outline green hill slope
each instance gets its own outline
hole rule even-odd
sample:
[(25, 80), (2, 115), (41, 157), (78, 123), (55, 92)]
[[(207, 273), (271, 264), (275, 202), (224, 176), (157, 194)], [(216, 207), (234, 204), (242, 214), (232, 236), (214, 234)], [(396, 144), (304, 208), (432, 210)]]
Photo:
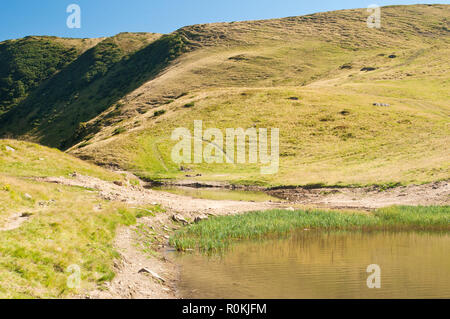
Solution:
[[(67, 287), (67, 268), (74, 263), (83, 268), (83, 288), (95, 287), (100, 283), (113, 277), (113, 261), (116, 256), (112, 246), (116, 226), (129, 222), (130, 212), (120, 205), (100, 199), (97, 192), (92, 190), (42, 182), (30, 177), (56, 176), (69, 177), (69, 173), (77, 172), (106, 180), (123, 180), (123, 177), (77, 159), (60, 151), (30, 143), (10, 140), (0, 140), (0, 298), (52, 298), (66, 296), (72, 293)], [(14, 225), (19, 219), (23, 220), (21, 224)]]
[(28, 37), (23, 39), (7, 41), (0, 43), (0, 114), (1, 114), (16, 106), (27, 97), (30, 92), (37, 87), (44, 81), (52, 77), (59, 71), (75, 60), (77, 56), (100, 40), (94, 39), (61, 39), (53, 37)]
[[(61, 77), (69, 70), (75, 71), (74, 83), (85, 83), (71, 91), (57, 75), (39, 87), (17, 108), (0, 117), (0, 134), (25, 137), (49, 145), (66, 148), (73, 154), (100, 164), (119, 166), (150, 178), (182, 178), (199, 175), (198, 180), (224, 180), (236, 183), (260, 183), (268, 185), (405, 183), (429, 181), (448, 178), (449, 106), (449, 69), (450, 33), (449, 29), (450, 5), (416, 5), (382, 7), (382, 29), (371, 29), (366, 26), (367, 10), (347, 10), (271, 20), (197, 25), (183, 28), (140, 47), (131, 53), (121, 53), (91, 82), (85, 80), (90, 71), (79, 65), (83, 55), (59, 73)], [(172, 162), (170, 154), (175, 142), (169, 139), (174, 128), (182, 127), (192, 128), (194, 120), (202, 120), (205, 128), (280, 128), (280, 171), (273, 175), (261, 175), (259, 165), (192, 164), (180, 166)], [(110, 56), (117, 48), (106, 47), (105, 52)], [(374, 102), (388, 104), (389, 107), (373, 106)], [(42, 92), (53, 92), (43, 98)]]
[[(6, 135), (16, 136), (20, 135), (47, 145), (63, 148), (74, 139), (83, 122), (91, 119), (109, 107), (120, 97), (133, 88), (130, 83), (135, 83), (126, 78), (126, 74), (116, 75), (124, 70), (123, 65), (128, 63), (130, 55), (147, 44), (157, 39), (161, 35), (153, 34), (133, 34), (123, 33), (111, 38), (103, 39), (98, 44), (74, 58), (57, 72), (53, 74), (18, 101), (17, 105), (11, 109), (0, 118), (1, 132)], [(36, 57), (36, 62), (30, 58), (23, 61), (24, 68), (29, 68), (34, 63), (45, 64), (51, 58), (44, 55)], [(44, 52), (49, 51), (45, 47), (37, 47)], [(127, 72), (131, 69), (126, 66)], [(134, 73), (130, 78), (135, 78)]]

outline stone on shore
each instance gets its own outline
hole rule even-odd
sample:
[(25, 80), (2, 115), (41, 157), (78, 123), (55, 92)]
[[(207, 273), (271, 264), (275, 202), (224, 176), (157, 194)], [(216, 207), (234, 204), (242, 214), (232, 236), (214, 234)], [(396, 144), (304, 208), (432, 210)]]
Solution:
[(175, 222), (179, 222), (185, 224), (189, 224), (189, 223), (182, 215), (176, 214), (172, 216), (172, 218)]

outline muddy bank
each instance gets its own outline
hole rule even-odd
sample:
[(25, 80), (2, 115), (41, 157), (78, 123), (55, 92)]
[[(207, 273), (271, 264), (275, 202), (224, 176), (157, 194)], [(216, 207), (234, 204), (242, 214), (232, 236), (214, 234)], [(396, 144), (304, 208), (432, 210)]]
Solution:
[[(201, 189), (212, 188), (220, 188), (230, 190), (255, 191), (263, 192), (269, 195), (286, 201), (294, 205), (310, 205), (323, 208), (352, 209), (358, 209), (369, 210), (392, 205), (450, 205), (450, 185), (449, 181), (442, 181), (419, 185), (398, 186), (385, 189), (381, 186), (352, 187), (312, 185), (304, 186), (279, 186), (270, 188), (259, 186), (234, 185), (223, 182), (202, 182), (190, 180), (182, 181), (163, 181), (158, 185), (169, 187), (185, 187)], [(147, 188), (151, 188), (153, 184), (148, 184)]]
[(266, 192), (273, 196), (284, 199), (294, 204), (311, 205), (319, 207), (333, 208), (370, 209), (374, 209), (394, 205), (450, 205), (450, 183), (447, 181), (443, 181), (420, 185), (400, 186), (384, 190), (376, 186), (357, 188), (335, 187), (309, 188), (282, 188), (267, 190)]

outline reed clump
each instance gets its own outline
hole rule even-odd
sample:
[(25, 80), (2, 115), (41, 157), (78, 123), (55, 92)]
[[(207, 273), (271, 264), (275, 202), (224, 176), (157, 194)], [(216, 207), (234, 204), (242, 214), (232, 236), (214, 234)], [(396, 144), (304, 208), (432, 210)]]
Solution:
[(230, 216), (214, 217), (202, 222), (185, 227), (175, 233), (170, 240), (170, 244), (179, 250), (184, 251), (188, 249), (197, 249), (204, 252), (218, 252), (227, 248), (233, 243), (241, 240), (262, 238), (274, 235), (283, 235), (298, 229), (335, 230), (375, 230), (379, 229), (394, 230), (435, 230), (446, 231), (450, 230), (450, 206), (391, 206), (393, 207), (379, 209), (370, 214), (350, 212), (328, 211), (314, 209), (293, 211), (281, 210), (260, 211)]

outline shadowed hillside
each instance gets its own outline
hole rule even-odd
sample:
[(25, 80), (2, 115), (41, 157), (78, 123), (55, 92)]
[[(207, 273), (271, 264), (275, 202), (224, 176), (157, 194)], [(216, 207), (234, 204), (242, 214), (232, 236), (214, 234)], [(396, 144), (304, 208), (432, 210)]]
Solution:
[[(24, 98), (21, 102), (2, 117), (1, 121), (3, 130), (14, 136), (18, 134), (34, 139), (38, 139), (41, 143), (64, 148), (65, 144), (76, 138), (77, 131), (82, 127), (81, 123), (91, 119), (109, 107), (119, 98), (128, 92), (139, 86), (139, 76), (145, 76), (145, 73), (136, 75), (137, 70), (142, 73), (143, 69), (136, 65), (136, 60), (144, 62), (145, 58), (130, 58), (136, 50), (155, 40), (161, 36), (154, 34), (128, 34), (124, 33), (104, 40), (92, 48), (83, 53), (39, 86)], [(157, 51), (155, 59), (149, 58), (152, 62), (150, 68), (160, 63), (157, 58), (164, 55)], [(152, 47), (148, 47), (140, 52), (151, 51)]]
[(27, 38), (16, 40), (11, 40), (0, 43), (0, 114), (20, 104), (27, 95), (46, 80), (53, 76), (72, 62), (85, 50), (99, 42), (101, 39), (62, 39), (54, 37), (25, 37)]

